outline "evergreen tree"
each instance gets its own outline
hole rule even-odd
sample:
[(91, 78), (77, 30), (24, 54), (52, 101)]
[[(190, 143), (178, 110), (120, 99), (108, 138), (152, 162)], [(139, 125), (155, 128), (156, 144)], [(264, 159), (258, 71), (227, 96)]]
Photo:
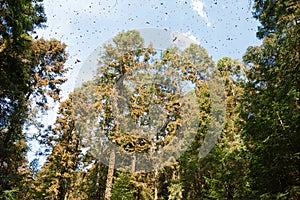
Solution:
[(131, 175), (126, 173), (120, 172), (119, 172), (116, 177), (114, 183), (112, 190), (112, 199), (115, 200), (129, 200), (133, 199), (133, 192), (131, 185)]
[(261, 23), (258, 33), (258, 37), (264, 40), (262, 46), (249, 47), (246, 54), (244, 55), (244, 59), (250, 69), (247, 75), (248, 81), (245, 88), (244, 105), (245, 112), (243, 117), (245, 121), (244, 133), (251, 155), (250, 165), (251, 169), (251, 188), (254, 192), (254, 198), (269, 199), (279, 198), (284, 199), (298, 199), (300, 191), (299, 172), (299, 145), (300, 141), (299, 132), (299, 84), (299, 64), (300, 28), (299, 24), (300, 8), (298, 1), (290, 0), (285, 1), (281, 0), (275, 2), (266, 0), (264, 1), (254, 1), (254, 6), (255, 10), (254, 15)]
[[(172, 196), (182, 193), (179, 178), (173, 174), (178, 174), (178, 170), (173, 170), (169, 185), (161, 184), (159, 182), (161, 172), (157, 169), (157, 173), (153, 172), (142, 174), (136, 172), (147, 166), (143, 166), (143, 161), (136, 162), (133, 154), (138, 152), (151, 153), (167, 146), (174, 137), (184, 137), (177, 133), (180, 126), (192, 118), (188, 114), (182, 112), (178, 97), (176, 85), (182, 87), (180, 81), (189, 81), (196, 85), (200, 86), (200, 81), (205, 79), (209, 68), (214, 64), (203, 47), (193, 44), (181, 54), (177, 48), (171, 47), (159, 53), (152, 46), (144, 47), (143, 40), (137, 31), (120, 32), (112, 41), (114, 42), (104, 46), (105, 50), (100, 60), (99, 71), (94, 80), (83, 84), (74, 94), (76, 98), (77, 115), (80, 119), (78, 123), (78, 131), (93, 144), (96, 140), (101, 143), (100, 148), (107, 146), (107, 139), (112, 142), (128, 155), (131, 162), (125, 168), (133, 173), (129, 177), (117, 174), (116, 187), (113, 183), (115, 162), (127, 162), (124, 156), (121, 161), (117, 152), (112, 152), (108, 155), (103, 152), (93, 149), (92, 155), (106, 156), (108, 165), (105, 198), (110, 199), (112, 195), (119, 194), (126, 178), (130, 178), (131, 184), (126, 186), (132, 190), (130, 194), (137, 198), (151, 199), (151, 194), (157, 198), (161, 195), (168, 197), (170, 191)], [(184, 96), (182, 102), (189, 105), (189, 98), (193, 98), (192, 94)], [(130, 81), (134, 75), (134, 85), (129, 87), (125, 81)], [(153, 128), (158, 130), (155, 134), (149, 135), (148, 130)], [(99, 183), (97, 177), (103, 172), (95, 173), (94, 182)], [(150, 81), (153, 75), (159, 82), (154, 84)], [(174, 78), (175, 71), (180, 71), (180, 77)], [(98, 160), (96, 157), (93, 166), (97, 165)], [(162, 74), (171, 74), (166, 79)], [(178, 152), (174, 147), (170, 152)], [(157, 122), (150, 121), (153, 116)], [(136, 129), (142, 130), (139, 134)], [(164, 109), (164, 112), (156, 109)], [(158, 188), (163, 185), (164, 189)], [(163, 190), (167, 191), (164, 195)]]
[[(247, 199), (250, 189), (247, 180), (249, 172), (248, 161), (246, 158), (247, 150), (241, 135), (242, 128), (241, 123), (241, 106), (243, 94), (243, 88), (245, 80), (245, 66), (241, 63), (228, 57), (224, 57), (219, 60), (216, 67), (220, 73), (225, 87), (226, 117), (221, 135), (221, 136), (213, 151), (208, 156), (209, 162), (210, 164), (209, 173), (205, 175), (205, 181), (207, 186), (204, 191), (205, 196), (212, 199)], [(207, 159), (203, 159), (206, 163)]]
[[(26, 137), (23, 128), (24, 124), (27, 123), (31, 116), (31, 111), (30, 107), (36, 105), (39, 109), (44, 110), (47, 106), (47, 95), (58, 101), (60, 89), (58, 86), (66, 80), (62, 78), (66, 70), (63, 65), (66, 59), (65, 45), (55, 40), (47, 41), (42, 40), (36, 41), (29, 35), (37, 27), (42, 27), (46, 19), (41, 1), (32, 1), (28, 0), (24, 1), (5, 0), (0, 2), (0, 69), (0, 170), (0, 194), (8, 190), (20, 191), (24, 189), (24, 182), (26, 174), (26, 160), (25, 156), (27, 151)], [(18, 192), (21, 195), (27, 192)], [(30, 104), (37, 99), (36, 103)]]
[[(46, 161), (42, 169), (38, 173), (35, 179), (36, 183), (36, 188), (35, 199), (56, 199), (63, 200), (68, 199), (68, 197), (72, 191), (74, 183), (75, 172), (78, 166), (80, 150), (80, 139), (75, 127), (75, 118), (73, 105), (71, 99), (68, 99), (61, 103), (59, 110), (58, 116), (56, 121), (55, 126), (52, 131), (57, 140), (53, 148), (52, 153), (48, 156)], [(52, 144), (56, 141), (51, 141)]]

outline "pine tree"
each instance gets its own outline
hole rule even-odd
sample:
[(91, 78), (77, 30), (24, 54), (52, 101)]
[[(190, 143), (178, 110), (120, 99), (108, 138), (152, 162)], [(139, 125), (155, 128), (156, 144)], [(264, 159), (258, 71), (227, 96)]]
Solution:
[(112, 190), (112, 199), (115, 200), (129, 200), (133, 199), (133, 195), (134, 191), (132, 190), (131, 183), (131, 175), (123, 172), (119, 172), (116, 177), (114, 183)]
[(249, 173), (249, 168), (246, 157), (247, 153), (246, 147), (241, 135), (242, 129), (241, 107), (243, 94), (243, 88), (245, 81), (245, 66), (241, 63), (228, 57), (224, 57), (219, 60), (216, 67), (220, 73), (225, 89), (226, 116), (221, 136), (213, 151), (208, 156), (210, 164), (209, 172), (205, 177), (207, 188), (203, 191), (206, 197), (216, 199), (224, 198), (227, 199), (243, 199), (247, 198), (250, 189), (247, 181), (247, 177)]
[(37, 105), (38, 109), (45, 110), (47, 107), (47, 95), (57, 100), (59, 99), (59, 85), (66, 80), (62, 78), (66, 70), (63, 65), (66, 59), (65, 46), (56, 40), (48, 41), (41, 40), (36, 42), (29, 34), (37, 27), (42, 27), (46, 20), (43, 8), (42, 1), (20, 1), (6, 0), (0, 2), (0, 10), (1, 8), (0, 20), (0, 119), (0, 193), (11, 190), (18, 191), (20, 195), (25, 194), (20, 190), (25, 190), (24, 181), (28, 171), (26, 165), (26, 158), (27, 147), (25, 133), (23, 129), (24, 124), (28, 124), (32, 114), (31, 106)]
[[(136, 152), (152, 153), (168, 145), (176, 137), (178, 141), (184, 136), (178, 132), (182, 124), (186, 124), (191, 118), (188, 113), (182, 112), (180, 104), (191, 106), (189, 102), (193, 95), (184, 95), (181, 104), (178, 94), (181, 81), (189, 81), (199, 86), (201, 81), (205, 79), (207, 69), (213, 64), (205, 49), (197, 45), (192, 45), (181, 55), (178, 48), (171, 47), (159, 53), (150, 45), (144, 48), (143, 40), (137, 31), (120, 32), (113, 40), (113, 43), (105, 45), (103, 55), (100, 60), (99, 71), (94, 80), (86, 83), (74, 93), (78, 102), (78, 115), (82, 117), (79, 123), (85, 122), (89, 125), (81, 124), (79, 130), (88, 139), (101, 142), (100, 148), (107, 147), (107, 139), (120, 148), (119, 152), (115, 151), (108, 153), (96, 148), (91, 153), (96, 156), (95, 164), (105, 157), (108, 165), (105, 198), (110, 200), (113, 189), (114, 168), (123, 164), (124, 170), (128, 170), (133, 173), (130, 177), (133, 194), (136, 198), (150, 198), (152, 193), (158, 197), (161, 191), (158, 180), (161, 172), (142, 175), (138, 173), (145, 168), (155, 168), (155, 166), (143, 166), (148, 163), (147, 159), (138, 161), (134, 156)], [(176, 148), (168, 147), (168, 157), (177, 152)], [(153, 134), (146, 131), (153, 128), (158, 130)], [(120, 159), (120, 151), (129, 157)], [(176, 71), (181, 73), (181, 77), (174, 77)], [(128, 86), (126, 81), (132, 81), (133, 86)], [(119, 176), (120, 183), (127, 177)], [(153, 84), (153, 74), (158, 82)], [(173, 187), (178, 180), (174, 178)], [(171, 75), (165, 79), (164, 74)], [(180, 143), (175, 145), (184, 145), (184, 141)], [(168, 195), (168, 186), (164, 186), (166, 190)], [(114, 188), (119, 191), (120, 185)], [(157, 122), (151, 121), (153, 116)], [(152, 177), (147, 181), (145, 177)], [(143, 130), (137, 133), (137, 129)]]
[[(46, 161), (42, 169), (38, 173), (35, 179), (36, 183), (36, 198), (51, 199), (56, 199), (63, 200), (68, 199), (68, 197), (72, 191), (74, 183), (75, 173), (78, 166), (80, 150), (80, 139), (75, 127), (75, 118), (73, 105), (71, 99), (68, 99), (61, 103), (59, 110), (58, 116), (56, 121), (55, 126), (52, 131), (54, 135), (54, 137), (58, 138), (53, 148), (52, 153), (48, 156)], [(52, 143), (56, 141), (51, 141)]]
[(5, 1), (1, 1), (0, 6), (1, 11), (0, 18), (0, 84), (0, 156), (0, 196), (4, 190), (18, 190), (19, 188), (22, 177), (19, 171), (26, 162), (25, 155), (27, 148), (25, 138), (22, 132), (22, 126), (26, 118), (26, 100), (25, 96), (28, 91), (27, 83), (28, 79), (26, 72), (25, 64), (21, 57), (29, 52), (26, 49), (32, 44), (28, 40), (28, 32), (33, 30), (34, 26), (40, 26), (45, 20), (43, 13), (42, 7), (38, 5), (34, 6), (31, 1), (23, 2)]
[(261, 23), (257, 34), (260, 39), (263, 39), (263, 44), (260, 46), (249, 47), (244, 57), (244, 59), (250, 69), (247, 74), (248, 82), (245, 88), (244, 107), (244, 113), (243, 117), (245, 121), (244, 133), (251, 156), (250, 169), (251, 167), (251, 187), (254, 192), (254, 198), (267, 199), (281, 198), (284, 199), (298, 199), (300, 185), (299, 178), (299, 144), (300, 140), (299, 135), (299, 69), (299, 32), (299, 16), (300, 11), (299, 2), (291, 0), (284, 1), (280, 0), (278, 1), (254, 1), (254, 6), (255, 10), (254, 15)]
[[(209, 159), (204, 159), (199, 162), (199, 152), (204, 141), (205, 136), (208, 131), (212, 113), (211, 88), (208, 84), (208, 78), (213, 74), (209, 74), (209, 71), (214, 69), (214, 63), (209, 55), (205, 49), (199, 45), (194, 44), (189, 47), (183, 51), (183, 55), (191, 61), (194, 65), (197, 72), (198, 79), (200, 80), (196, 88), (197, 103), (199, 115), (197, 132), (194, 135), (193, 141), (185, 153), (180, 157), (179, 162), (178, 172), (180, 179), (174, 182), (177, 189), (181, 189), (182, 199), (192, 199), (203, 198), (203, 191), (206, 186), (205, 180), (204, 178), (207, 173), (209, 166)], [(169, 190), (173, 188), (172, 184), (168, 185)], [(181, 191), (177, 191), (178, 194)]]

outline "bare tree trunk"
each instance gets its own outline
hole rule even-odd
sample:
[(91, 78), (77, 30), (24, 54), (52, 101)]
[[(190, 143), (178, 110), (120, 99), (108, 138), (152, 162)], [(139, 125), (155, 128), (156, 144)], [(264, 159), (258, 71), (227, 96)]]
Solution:
[(94, 198), (101, 199), (101, 198), (102, 194), (101, 196), (100, 186), (100, 182), (101, 180), (100, 175), (101, 165), (99, 161), (98, 160), (97, 166), (96, 185), (96, 189), (94, 197), (95, 196)]
[(68, 200), (68, 191), (64, 197), (64, 200)]
[(133, 154), (132, 164), (131, 173), (134, 174), (135, 173), (136, 163), (136, 156), (137, 155)]
[(111, 155), (110, 153), (110, 158), (109, 162), (107, 178), (106, 185), (105, 196), (105, 200), (110, 200), (111, 198), (111, 193), (113, 182), (114, 171), (115, 159), (115, 150), (112, 150)]
[(155, 171), (155, 175), (154, 180), (155, 178), (154, 189), (154, 200), (158, 200), (158, 168), (156, 165)]

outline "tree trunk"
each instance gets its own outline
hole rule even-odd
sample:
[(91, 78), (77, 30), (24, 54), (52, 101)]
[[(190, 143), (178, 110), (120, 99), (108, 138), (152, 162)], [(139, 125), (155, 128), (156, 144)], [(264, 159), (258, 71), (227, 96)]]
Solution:
[(106, 185), (105, 196), (105, 200), (110, 200), (111, 198), (111, 193), (113, 182), (114, 171), (115, 159), (115, 150), (112, 150), (111, 155), (110, 153), (110, 158), (109, 162), (107, 178)]
[(94, 198), (101, 199), (102, 194), (101, 196), (100, 186), (100, 182), (101, 180), (100, 175), (101, 171), (100, 173), (101, 167), (101, 165), (98, 160), (97, 166), (96, 185), (96, 189), (95, 193)]
[(136, 156), (134, 153), (132, 157), (133, 158), (132, 161), (132, 167), (131, 165), (132, 169), (131, 167), (131, 173), (134, 174), (135, 173), (136, 163)]
[(155, 177), (154, 190), (154, 200), (157, 200), (158, 198), (158, 168), (156, 165), (155, 171), (155, 175), (154, 179)]

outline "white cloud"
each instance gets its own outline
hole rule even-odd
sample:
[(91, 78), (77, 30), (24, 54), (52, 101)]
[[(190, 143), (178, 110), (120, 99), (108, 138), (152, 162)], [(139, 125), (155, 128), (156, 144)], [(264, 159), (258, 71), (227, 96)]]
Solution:
[(198, 44), (199, 43), (196, 36), (195, 36), (190, 32), (192, 31), (188, 31), (188, 32), (182, 34), (185, 36), (189, 38)]
[(212, 25), (211, 22), (209, 22), (207, 14), (204, 8), (204, 3), (202, 1), (198, 0), (191, 0), (192, 9), (196, 11), (199, 15), (201, 17), (202, 17), (205, 22), (206, 22), (207, 26), (211, 26)]
[(204, 10), (204, 3), (198, 0), (193, 0), (191, 1), (193, 9), (203, 18), (207, 18), (207, 15), (205, 11)]

